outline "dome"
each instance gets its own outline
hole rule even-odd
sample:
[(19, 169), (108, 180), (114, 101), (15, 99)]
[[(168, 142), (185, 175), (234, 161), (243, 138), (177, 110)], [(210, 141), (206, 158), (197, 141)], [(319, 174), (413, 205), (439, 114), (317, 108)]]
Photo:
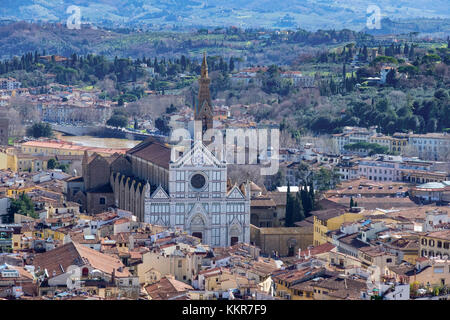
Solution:
[(430, 182), (418, 186), (418, 188), (425, 189), (438, 189), (445, 188), (445, 185), (443, 183), (437, 182)]

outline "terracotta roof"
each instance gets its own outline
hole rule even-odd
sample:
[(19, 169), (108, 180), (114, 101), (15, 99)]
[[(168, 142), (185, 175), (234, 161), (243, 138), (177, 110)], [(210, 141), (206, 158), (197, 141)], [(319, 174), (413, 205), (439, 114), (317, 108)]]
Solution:
[(414, 220), (421, 219), (425, 219), (426, 217), (426, 212), (436, 210), (442, 210), (442, 207), (423, 205), (425, 206), (420, 206), (413, 208), (403, 208), (405, 209), (400, 208), (399, 211), (390, 212), (386, 213), (386, 216), (392, 218), (402, 218), (413, 221)]
[(343, 289), (346, 287), (350, 288), (365, 289), (366, 287), (366, 282), (362, 281), (359, 281), (351, 279), (345, 279), (338, 276), (339, 277), (334, 277), (320, 281), (313, 286), (317, 287), (324, 288), (332, 290)]
[(359, 249), (365, 247), (369, 247), (369, 244), (366, 243), (362, 241), (357, 238), (359, 233), (355, 233), (353, 234), (352, 234), (339, 238), (339, 241), (346, 244)]
[(165, 145), (153, 138), (147, 138), (147, 139), (133, 148), (127, 151), (127, 154), (134, 156), (153, 163), (164, 168), (168, 169), (170, 160), (171, 152), (171, 148)]
[(265, 197), (267, 196), (262, 196), (260, 197), (255, 197), (251, 199), (251, 207), (276, 207), (276, 203), (270, 198)]
[(332, 218), (337, 217), (347, 212), (348, 210), (344, 208), (341, 208), (337, 209), (329, 209), (316, 211), (312, 211), (311, 214), (317, 217), (318, 219), (323, 220), (327, 220)]
[(149, 295), (153, 300), (167, 300), (179, 296), (180, 294), (188, 292), (189, 290), (193, 290), (193, 287), (189, 285), (177, 280), (172, 277), (163, 277), (159, 282), (149, 285), (145, 286), (144, 289)]
[(314, 247), (309, 250), (304, 250), (300, 252), (300, 256), (304, 257), (310, 255), (312, 256), (322, 254), (328, 252), (329, 252), (335, 248), (335, 245), (334, 245), (330, 243), (325, 243), (318, 246)]
[(427, 237), (438, 238), (436, 239), (450, 240), (450, 229), (445, 230), (430, 232), (425, 235)]
[(79, 145), (72, 143), (63, 141), (51, 140), (35, 140), (33, 141), (29, 141), (22, 143), (22, 146), (28, 147), (41, 148), (50, 148), (70, 150), (77, 151), (83, 151), (96, 152), (108, 154), (121, 153), (125, 153), (127, 149), (120, 148), (114, 149), (110, 148), (90, 147)]
[[(57, 276), (66, 272), (68, 267), (72, 265), (82, 266), (85, 265), (90, 265), (92, 267), (108, 274), (112, 274), (114, 268), (116, 277), (126, 277), (130, 276), (128, 269), (124, 267), (123, 263), (119, 259), (99, 252), (93, 249), (88, 248), (80, 244), (71, 242), (46, 252), (36, 255), (33, 263), (36, 268), (40, 267), (41, 270), (47, 269), (49, 277)], [(120, 267), (123, 271), (118, 271)]]
[[(358, 207), (363, 207), (367, 210), (381, 209), (404, 208), (410, 207), (414, 208), (419, 206), (413, 202), (413, 201), (406, 197), (405, 198), (389, 197), (357, 197), (352, 199), (358, 203)], [(327, 199), (338, 204), (346, 205), (348, 206), (350, 202), (350, 198), (346, 197), (345, 198), (337, 197), (331, 197)]]

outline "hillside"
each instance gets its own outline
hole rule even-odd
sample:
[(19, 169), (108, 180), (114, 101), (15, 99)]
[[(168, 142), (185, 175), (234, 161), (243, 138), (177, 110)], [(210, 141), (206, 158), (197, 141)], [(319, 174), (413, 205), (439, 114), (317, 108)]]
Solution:
[[(351, 2), (339, 0), (284, 0), (280, 1), (264, 0), (129, 0), (98, 0), (94, 2), (86, 0), (62, 0), (58, 1), (42, 0), (3, 0), (0, 9), (0, 17), (4, 19), (34, 21), (48, 21), (65, 23), (70, 14), (66, 12), (67, 8), (72, 5), (80, 6), (82, 21), (104, 26), (141, 26), (155, 28), (199, 26), (227, 26), (234, 25), (242, 27), (291, 28), (299, 27), (307, 30), (326, 29), (338, 29), (347, 28), (359, 31), (365, 27), (368, 6), (374, 3), (369, 0), (352, 0)], [(405, 1), (380, 0), (375, 3), (380, 7), (382, 17), (391, 19), (426, 18), (450, 18), (449, 2), (445, 0), (435, 0), (432, 7), (429, 0)]]

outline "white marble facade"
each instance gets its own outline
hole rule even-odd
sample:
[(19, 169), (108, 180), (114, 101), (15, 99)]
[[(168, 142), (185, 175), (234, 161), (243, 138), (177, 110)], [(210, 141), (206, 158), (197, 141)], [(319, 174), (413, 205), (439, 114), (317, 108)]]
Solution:
[(161, 187), (145, 195), (145, 222), (155, 224), (181, 228), (189, 234), (200, 237), (204, 243), (214, 247), (223, 246), (229, 246), (237, 242), (250, 242), (250, 195), (249, 182), (243, 185), (245, 195), (238, 185), (234, 185), (231, 189), (227, 190), (227, 166), (225, 161), (220, 161), (204, 146), (201, 140), (197, 140), (191, 149), (175, 161), (169, 164), (169, 188), (168, 192)]

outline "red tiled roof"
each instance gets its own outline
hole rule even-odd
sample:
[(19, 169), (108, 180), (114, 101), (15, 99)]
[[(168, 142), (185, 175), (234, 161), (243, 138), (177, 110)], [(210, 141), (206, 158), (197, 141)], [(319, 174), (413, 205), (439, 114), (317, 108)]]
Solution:
[(168, 169), (170, 160), (171, 152), (171, 148), (152, 138), (149, 138), (144, 141), (128, 151), (127, 154), (134, 156), (153, 163), (164, 168)]

